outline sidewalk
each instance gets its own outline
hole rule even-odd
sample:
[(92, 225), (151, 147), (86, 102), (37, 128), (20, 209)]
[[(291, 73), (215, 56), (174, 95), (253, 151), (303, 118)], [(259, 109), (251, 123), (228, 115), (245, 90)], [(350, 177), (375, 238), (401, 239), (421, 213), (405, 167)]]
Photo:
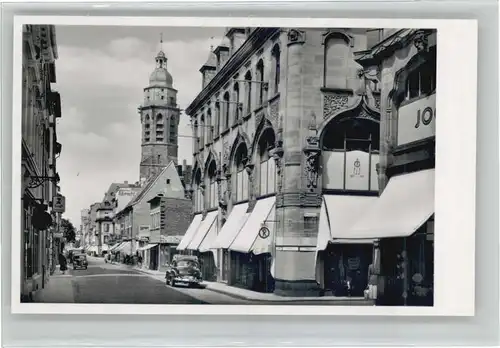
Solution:
[(74, 303), (74, 292), (72, 282), (72, 277), (67, 272), (64, 276), (57, 268), (54, 273), (49, 279), (45, 287), (39, 291), (34, 294), (34, 302), (45, 303)]
[[(203, 281), (202, 285), (207, 290), (247, 301), (262, 301), (286, 303), (301, 302), (310, 302), (311, 305), (325, 304), (334, 305), (342, 305), (346, 306), (350, 305), (365, 306), (369, 306), (374, 305), (374, 301), (365, 299), (361, 297), (337, 297), (333, 296), (311, 297), (285, 297), (276, 295), (273, 293), (262, 293), (226, 285), (223, 283)], [(140, 268), (136, 266), (124, 266), (149, 275), (157, 280), (164, 281), (164, 272), (145, 269)]]

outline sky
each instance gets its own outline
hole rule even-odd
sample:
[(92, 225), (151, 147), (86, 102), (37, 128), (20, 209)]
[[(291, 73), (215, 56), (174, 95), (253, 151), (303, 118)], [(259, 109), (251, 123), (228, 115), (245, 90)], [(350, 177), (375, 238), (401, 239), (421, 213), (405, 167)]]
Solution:
[[(143, 102), (143, 88), (147, 87), (150, 73), (155, 69), (155, 57), (160, 49), (160, 34), (163, 38), (162, 48), (168, 59), (167, 68), (173, 77), (174, 88), (178, 90), (177, 101), (181, 110), (186, 108), (201, 90), (201, 74), (198, 70), (207, 59), (211, 45), (218, 46), (225, 28), (133, 27), (91, 26), (56, 26), (56, 35), (59, 57), (56, 63), (57, 82), (52, 87), (61, 94), (62, 115), (57, 124), (57, 136), (63, 150), (57, 161), (57, 167), (61, 180), (61, 192), (66, 198), (66, 211), (63, 215), (79, 229), (81, 210), (102, 199), (111, 183), (127, 181), (131, 183), (139, 181), (139, 168), (141, 145), (141, 126), (137, 109)], [(188, 163), (192, 163), (191, 138), (183, 138), (182, 135), (191, 136), (189, 117), (181, 112), (179, 131), (179, 163), (185, 158)]]

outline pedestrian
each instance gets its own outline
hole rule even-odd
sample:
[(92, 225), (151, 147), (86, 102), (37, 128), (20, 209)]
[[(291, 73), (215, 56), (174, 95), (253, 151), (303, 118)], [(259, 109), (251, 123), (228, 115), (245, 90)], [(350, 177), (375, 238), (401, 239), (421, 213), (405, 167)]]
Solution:
[(65, 274), (65, 272), (67, 269), (67, 260), (63, 254), (61, 253), (59, 253), (59, 258), (60, 272), (61, 270), (62, 274)]

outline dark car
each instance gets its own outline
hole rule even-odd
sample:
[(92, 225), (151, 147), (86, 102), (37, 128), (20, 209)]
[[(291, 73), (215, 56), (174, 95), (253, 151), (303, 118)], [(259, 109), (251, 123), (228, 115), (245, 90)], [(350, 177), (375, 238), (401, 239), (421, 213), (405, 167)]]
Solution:
[(87, 258), (85, 254), (75, 254), (73, 257), (73, 269), (75, 270), (79, 268), (80, 269), (85, 269), (85, 271), (88, 267), (88, 263)]
[(177, 284), (184, 284), (190, 286), (199, 286), (202, 281), (202, 277), (199, 263), (196, 257), (185, 256), (175, 259), (168, 267), (166, 271), (165, 279), (167, 285), (174, 286)]

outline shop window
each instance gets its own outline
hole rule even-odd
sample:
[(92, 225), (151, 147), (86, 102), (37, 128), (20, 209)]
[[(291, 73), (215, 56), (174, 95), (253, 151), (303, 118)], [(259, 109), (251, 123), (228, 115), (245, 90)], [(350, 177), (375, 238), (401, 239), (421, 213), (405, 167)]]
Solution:
[(230, 258), (229, 251), (225, 249), (222, 252), (222, 280), (224, 281), (228, 281), (229, 271)]
[(33, 238), (32, 249), (33, 255), (32, 262), (33, 274), (37, 274), (40, 273), (40, 259), (41, 255), (40, 253), (41, 249), (40, 238), (41, 231), (34, 229), (33, 232)]

